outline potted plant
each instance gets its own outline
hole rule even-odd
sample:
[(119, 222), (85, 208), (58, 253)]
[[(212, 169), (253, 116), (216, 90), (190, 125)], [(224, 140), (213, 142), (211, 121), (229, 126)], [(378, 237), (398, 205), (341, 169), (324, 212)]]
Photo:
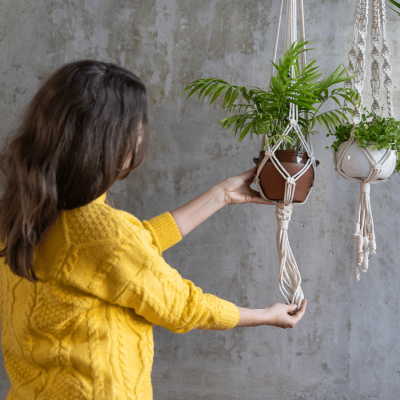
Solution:
[[(249, 88), (230, 84), (220, 79), (212, 78), (200, 79), (188, 84), (182, 94), (189, 91), (187, 99), (198, 91), (198, 100), (208, 98), (210, 105), (223, 96), (222, 106), (230, 116), (218, 122), (223, 129), (232, 128), (231, 134), (240, 136), (237, 141), (241, 142), (247, 135), (254, 136), (265, 135), (265, 149), (272, 147), (281, 142), (275, 156), (286, 171), (292, 176), (302, 169), (309, 158), (296, 133), (292, 132), (288, 135), (283, 134), (289, 123), (290, 104), (295, 104), (298, 108), (298, 124), (302, 133), (306, 138), (315, 133), (314, 127), (324, 125), (330, 130), (342, 124), (342, 119), (349, 122), (345, 113), (351, 110), (342, 105), (340, 100), (346, 100), (352, 103), (358, 98), (358, 94), (351, 88), (332, 88), (332, 86), (353, 78), (346, 75), (347, 69), (340, 66), (323, 79), (315, 60), (309, 61), (302, 70), (299, 61), (302, 52), (312, 50), (304, 48), (310, 41), (301, 40), (291, 45), (278, 64), (272, 63), (276, 73), (267, 89), (256, 87)], [(267, 198), (273, 200), (282, 200), (284, 196), (285, 180), (270, 160), (265, 165), (260, 175), (262, 188)], [(293, 201), (303, 202), (314, 179), (314, 169), (310, 168), (297, 181)], [(321, 108), (329, 99), (337, 104), (337, 108), (322, 112)], [(258, 166), (264, 157), (264, 150), (255, 161)]]
[[(367, 147), (369, 152), (378, 163), (385, 154), (387, 150), (390, 150), (390, 154), (382, 166), (378, 179), (386, 179), (390, 177), (394, 171), (400, 172), (400, 122), (392, 118), (386, 118), (373, 112), (369, 112), (364, 108), (361, 118), (360, 123), (354, 127), (354, 141), (347, 149), (342, 161), (341, 167), (344, 173), (349, 177), (363, 179), (367, 178), (371, 170), (372, 166), (365, 153), (362, 149)], [(335, 151), (335, 164), (343, 151), (344, 151), (351, 134), (353, 128), (353, 124), (344, 124), (336, 127), (334, 132), (329, 132), (326, 136), (334, 136), (336, 139), (330, 147)], [(383, 107), (380, 111), (382, 115)]]

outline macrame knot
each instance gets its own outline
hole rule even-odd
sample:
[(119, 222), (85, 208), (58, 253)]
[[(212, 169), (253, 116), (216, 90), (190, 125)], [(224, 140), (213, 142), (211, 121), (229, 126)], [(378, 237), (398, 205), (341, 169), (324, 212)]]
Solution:
[(383, 58), (388, 58), (390, 55), (389, 49), (385, 44), (382, 48), (381, 54)]
[(286, 181), (288, 185), (295, 185), (296, 183), (295, 179), (292, 177), (290, 176), (286, 178)]
[[(293, 207), (292, 204), (286, 205), (282, 202), (277, 203), (276, 212), (276, 218), (278, 222), (278, 226), (280, 222), (284, 222), (288, 223), (291, 219), (292, 211)], [(287, 229), (287, 225), (286, 228), (281, 228), (283, 229)]]
[(370, 191), (370, 184), (368, 183), (361, 183), (360, 186), (360, 192), (363, 193), (368, 193), (369, 195)]
[(356, 223), (355, 226), (354, 232), (354, 236), (359, 236), (360, 234), (360, 227), (359, 223)]
[(382, 169), (382, 165), (378, 164), (375, 164), (373, 168), (374, 170), (377, 174), (378, 175), (379, 175)]
[(350, 51), (349, 55), (349, 59), (354, 63), (356, 60), (356, 52), (354, 48), (353, 47)]
[(374, 47), (371, 53), (372, 57), (376, 59), (379, 58), (379, 52), (377, 48), (375, 47)]
[(271, 150), (267, 150), (265, 153), (265, 157), (272, 158), (274, 154), (275, 153)]
[(288, 230), (289, 222), (290, 221), (284, 221), (278, 220), (278, 229), (283, 230)]
[(297, 120), (295, 119), (290, 119), (289, 122), (291, 126), (293, 126), (297, 125)]

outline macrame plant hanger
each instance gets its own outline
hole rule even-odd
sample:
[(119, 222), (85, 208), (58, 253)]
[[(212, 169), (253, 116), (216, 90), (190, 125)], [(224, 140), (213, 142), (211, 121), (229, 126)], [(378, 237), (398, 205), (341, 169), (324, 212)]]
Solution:
[[(298, 136), (304, 150), (308, 156), (308, 160), (304, 166), (299, 172), (292, 176), (287, 172), (275, 156), (275, 152), (283, 142), (282, 138), (272, 147), (269, 146), (265, 147), (265, 133), (262, 137), (260, 152), (265, 149), (265, 155), (260, 164), (257, 170), (254, 180), (262, 198), (276, 204), (276, 217), (278, 225), (277, 238), (277, 245), (280, 263), (279, 274), (279, 289), (288, 304), (295, 304), (299, 307), (304, 297), (301, 287), (301, 276), (290, 246), (288, 236), (288, 228), (292, 213), (293, 204), (302, 204), (307, 201), (313, 186), (312, 184), (303, 203), (293, 203), (293, 198), (296, 186), (296, 181), (310, 168), (314, 168), (314, 177), (316, 165), (313, 147), (309, 138), (304, 137), (298, 124), (298, 108), (293, 102), (290, 106), (289, 123), (282, 136), (287, 136), (294, 133)], [(260, 173), (264, 166), (269, 159), (285, 180), (285, 186), (284, 199), (280, 201), (271, 200), (266, 197), (260, 183)], [(296, 0), (287, 0), (285, 43), (285, 52), (297, 39), (297, 9)], [(283, 0), (281, 0), (276, 35), (273, 58), (275, 64), (277, 53), (280, 27), (282, 16), (283, 4)], [(305, 39), (304, 27), (303, 0), (299, 0), (300, 38)], [(304, 51), (301, 56), (301, 68), (304, 68), (306, 61), (306, 56)], [(272, 68), (271, 79), (273, 75), (273, 70)], [(292, 72), (294, 77), (294, 68)]]
[[(347, 176), (342, 167), (342, 162), (348, 149), (355, 139), (354, 131), (361, 118), (360, 110), (356, 104), (353, 119), (353, 128), (349, 139), (346, 145), (338, 155), (335, 169), (343, 178), (360, 183), (360, 193), (358, 213), (358, 220), (355, 226), (354, 234), (356, 238), (356, 262), (354, 268), (354, 273), (356, 280), (360, 279), (359, 269), (361, 265), (363, 272), (367, 272), (369, 261), (369, 252), (376, 255), (376, 242), (370, 200), (370, 184), (379, 183), (387, 180), (378, 178), (386, 161), (387, 161), (392, 150), (387, 150), (380, 160), (375, 159), (368, 147), (362, 149), (371, 166), (369, 174), (365, 179), (359, 179)], [(373, 100), (372, 111), (378, 111), (380, 107), (379, 102), (380, 77), (379, 68), (379, 51), (378, 47), (382, 38), (381, 55), (383, 59), (382, 70), (385, 76), (384, 84), (387, 94), (388, 117), (394, 117), (393, 105), (391, 94), (392, 82), (391, 77), (390, 53), (386, 37), (386, 17), (385, 0), (372, 0), (372, 15), (371, 38), (373, 48), (371, 53), (373, 61), (371, 67), (372, 71), (371, 86)], [(356, 79), (346, 82), (345, 87), (354, 88), (359, 94), (362, 101), (362, 94), (366, 72), (365, 66), (366, 62), (365, 54), (367, 33), (369, 0), (358, 0), (355, 22), (351, 47), (349, 54), (349, 75), (355, 75)]]

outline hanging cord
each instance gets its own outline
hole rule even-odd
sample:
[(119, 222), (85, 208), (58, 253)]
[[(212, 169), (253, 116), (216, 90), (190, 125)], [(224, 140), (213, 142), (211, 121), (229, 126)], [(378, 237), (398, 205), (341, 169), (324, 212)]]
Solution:
[(380, 6), (380, 10), (382, 37), (382, 48), (381, 55), (384, 60), (382, 70), (385, 75), (384, 85), (387, 92), (388, 118), (394, 118), (394, 109), (391, 95), (392, 83), (391, 74), (392, 70), (390, 62), (390, 50), (387, 43), (386, 32), (386, 15), (385, 0), (379, 0)]
[[(303, 40), (305, 39), (305, 34), (304, 17), (304, 13), (303, 0), (299, 0), (299, 10), (300, 30), (300, 39)], [(305, 51), (301, 53), (301, 68), (304, 69), (306, 64), (306, 53)]]
[[(360, 193), (358, 213), (358, 219), (354, 231), (356, 239), (356, 262), (354, 268), (354, 273), (356, 280), (360, 280), (360, 266), (364, 272), (368, 272), (369, 254), (376, 254), (376, 243), (370, 197), (370, 184), (386, 181), (379, 178), (383, 166), (392, 154), (392, 150), (387, 150), (380, 160), (376, 160), (368, 147), (362, 149), (371, 166), (368, 176), (364, 179), (351, 178), (342, 170), (342, 162), (349, 148), (355, 140), (354, 131), (361, 118), (359, 109), (356, 105), (353, 120), (353, 126), (349, 140), (338, 155), (335, 170), (345, 179), (360, 183)], [(373, 59), (371, 67), (372, 71), (371, 86), (373, 101), (372, 110), (375, 111), (380, 109), (379, 100), (380, 81), (379, 66), (379, 49), (380, 38), (382, 34), (382, 50), (381, 54), (384, 60), (382, 69), (385, 75), (385, 81), (384, 85), (387, 91), (388, 111), (389, 117), (393, 116), (393, 108), (391, 96), (392, 81), (390, 77), (391, 72), (390, 53), (386, 38), (386, 13), (384, 0), (372, 0), (372, 15), (371, 40), (373, 47), (371, 54)], [(353, 34), (353, 39), (349, 56), (349, 75), (356, 75), (354, 87), (361, 96), (364, 85), (365, 73), (365, 53), (368, 18), (368, 0), (358, 0), (356, 19)], [(356, 57), (356, 42), (359, 52)], [(353, 87), (348, 84), (344, 87)]]
[(374, 1), (372, 5), (372, 19), (371, 34), (372, 50), (371, 55), (373, 59), (371, 66), (371, 89), (373, 100), (372, 109), (374, 113), (379, 112), (380, 107), (379, 104), (380, 77), (379, 74), (379, 64), (378, 60), (380, 55), (378, 48), (380, 40), (380, 5), (378, 2)]
[[(283, 0), (280, 0), (280, 7), (279, 11), (277, 28), (275, 38), (275, 43), (274, 47), (273, 58), (272, 62), (276, 64), (277, 48), (278, 48), (279, 36), (280, 29), (282, 16), (283, 6)], [(274, 75), (274, 68), (272, 64), (271, 69), (270, 79), (270, 83), (271, 85), (272, 78)]]
[[(278, 48), (279, 36), (280, 29), (282, 17), (283, 5), (283, 0), (280, 0), (280, 6), (279, 10), (277, 27), (276, 31), (274, 49), (272, 62), (276, 64), (277, 48)], [(260, 146), (260, 150), (259, 151), (261, 157), (261, 152), (265, 150), (266, 136), (266, 135), (265, 131), (262, 135)], [(274, 76), (274, 67), (272, 64), (271, 69), (270, 80), (269, 85), (270, 85), (272, 81), (272, 77)]]

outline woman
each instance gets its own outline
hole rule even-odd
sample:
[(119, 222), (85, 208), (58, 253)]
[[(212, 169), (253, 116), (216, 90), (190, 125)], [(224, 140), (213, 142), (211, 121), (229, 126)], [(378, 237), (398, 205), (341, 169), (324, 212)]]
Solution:
[(145, 152), (148, 119), (146, 89), (142, 82), (133, 74), (115, 65), (94, 61), (80, 61), (66, 65), (52, 75), (31, 101), (20, 128), (7, 144), (0, 157), (3, 195), (0, 200), (0, 236), (3, 244), (0, 261), (2, 345), (6, 369), (12, 385), (6, 400), (55, 399), (152, 399), (152, 391), (150, 378), (153, 356), (152, 324), (160, 325), (174, 332), (183, 333), (193, 329), (227, 329), (247, 326), (272, 325), (284, 328), (293, 327), (303, 316), (306, 304), (294, 315), (295, 306), (278, 304), (259, 310), (245, 309), (203, 292), (191, 282), (184, 279), (164, 261), (161, 254), (225, 204), (252, 203), (268, 204), (250, 186), (254, 170), (226, 180), (182, 207), (142, 223), (132, 215), (105, 204), (106, 192), (116, 180), (123, 179), (142, 162)]

